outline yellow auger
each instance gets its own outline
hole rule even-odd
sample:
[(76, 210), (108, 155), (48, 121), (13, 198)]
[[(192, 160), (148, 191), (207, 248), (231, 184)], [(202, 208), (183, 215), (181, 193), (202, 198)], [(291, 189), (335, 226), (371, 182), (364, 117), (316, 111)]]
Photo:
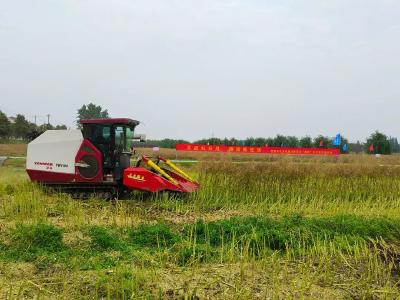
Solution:
[(192, 182), (194, 182), (196, 181), (189, 176), (189, 175), (179, 168), (169, 160), (159, 156), (158, 159), (162, 161), (166, 164), (172, 169), (186, 179)]
[(179, 183), (173, 178), (163, 170), (156, 164), (151, 160), (147, 158), (147, 157), (143, 155), (142, 158), (148, 165), (160, 174), (166, 178), (172, 183), (175, 185), (179, 185)]

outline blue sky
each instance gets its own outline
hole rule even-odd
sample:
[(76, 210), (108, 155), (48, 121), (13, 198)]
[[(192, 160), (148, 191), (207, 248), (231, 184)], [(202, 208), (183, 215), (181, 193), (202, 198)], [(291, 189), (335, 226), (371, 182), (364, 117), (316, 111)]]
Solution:
[(147, 134), (149, 138), (175, 137), (192, 140), (213, 135), (223, 137), (272, 136), (279, 134), (303, 136), (321, 134), (333, 136), (339, 131), (351, 140), (362, 140), (373, 131), (377, 129), (393, 136), (399, 136), (400, 86), (400, 1), (373, 1), (366, 0), (328, 1), (220, 1), (216, 0), (186, 1), (79, 0), (61, 1), (37, 0), (21, 1), (0, 1), (0, 109), (9, 114), (24, 113), (32, 120), (34, 115), (52, 114), (51, 120), (73, 126), (77, 109), (84, 103), (94, 102), (108, 109), (112, 116), (135, 118), (144, 122), (139, 131)]

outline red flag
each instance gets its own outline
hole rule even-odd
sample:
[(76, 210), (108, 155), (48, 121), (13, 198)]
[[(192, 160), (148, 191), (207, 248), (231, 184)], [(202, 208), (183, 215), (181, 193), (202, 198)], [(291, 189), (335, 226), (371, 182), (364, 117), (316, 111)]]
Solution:
[(324, 145), (324, 144), (323, 140), (320, 140), (319, 147), (323, 147)]
[(370, 153), (373, 153), (374, 151), (374, 147), (372, 143), (369, 148)]

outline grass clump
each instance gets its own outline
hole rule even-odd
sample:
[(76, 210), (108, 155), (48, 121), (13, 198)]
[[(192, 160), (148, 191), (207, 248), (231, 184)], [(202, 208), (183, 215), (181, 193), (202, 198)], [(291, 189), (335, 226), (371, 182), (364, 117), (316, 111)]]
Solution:
[(64, 250), (65, 246), (62, 240), (63, 230), (55, 226), (41, 223), (42, 224), (26, 225), (18, 225), (10, 232), (11, 236), (11, 243), (8, 245), (3, 245), (6, 255), (10, 258), (17, 260), (31, 261), (32, 260), (39, 256), (51, 254)]
[(178, 248), (177, 254), (176, 263), (181, 266), (185, 266), (198, 263), (204, 263), (216, 256), (217, 252), (214, 248), (209, 246), (209, 245), (193, 243), (188, 245), (184, 244), (180, 245)]
[(98, 250), (102, 251), (109, 250), (125, 250), (126, 246), (118, 236), (115, 232), (111, 232), (107, 228), (99, 226), (94, 226), (89, 229), (89, 235), (91, 239), (90, 243), (90, 247), (94, 250)]
[(180, 241), (180, 236), (176, 233), (171, 230), (171, 228), (161, 222), (160, 224), (143, 224), (136, 228), (131, 231), (130, 234), (131, 241), (135, 246), (144, 247), (169, 247)]

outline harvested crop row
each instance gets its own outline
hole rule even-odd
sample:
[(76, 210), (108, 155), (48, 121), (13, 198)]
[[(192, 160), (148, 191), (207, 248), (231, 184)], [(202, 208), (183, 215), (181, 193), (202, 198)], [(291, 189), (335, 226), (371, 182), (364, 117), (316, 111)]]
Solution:
[[(117, 227), (87, 226), (70, 231), (47, 224), (19, 225), (2, 233), (0, 264), (12, 269), (3, 272), (7, 274), (13, 270), (13, 266), (31, 265), (34, 270), (36, 279), (43, 277), (43, 290), (50, 296), (55, 293), (59, 294), (76, 293), (78, 287), (84, 288), (75, 296), (123, 298), (132, 293), (148, 297), (160, 295), (167, 296), (201, 295), (209, 297), (211, 292), (218, 292), (218, 282), (235, 287), (228, 291), (231, 296), (238, 294), (237, 288), (241, 288), (244, 296), (249, 297), (257, 291), (262, 294), (271, 294), (292, 296), (333, 295), (340, 297), (359, 295), (376, 296), (376, 289), (384, 289), (391, 292), (396, 291), (398, 261), (400, 253), (395, 243), (400, 237), (399, 227), (400, 219), (385, 219), (381, 218), (367, 219), (354, 216), (338, 216), (330, 218), (304, 218), (299, 215), (280, 219), (258, 218), (234, 218), (212, 222), (201, 221), (183, 226), (160, 224), (144, 224), (137, 227)], [(187, 273), (196, 270), (202, 272), (182, 290)], [(343, 283), (350, 284), (351, 289), (338, 294), (330, 288)], [(26, 285), (18, 287), (30, 295), (36, 295), (38, 291)], [(296, 284), (294, 275), (307, 285), (302, 288), (293, 289)], [(324, 286), (319, 291), (308, 284)], [(209, 278), (216, 278), (212, 282), (204, 276), (210, 272)], [(68, 279), (57, 274), (71, 274)], [(8, 282), (5, 276), (3, 283)], [(376, 287), (363, 289), (367, 286)], [(211, 289), (201, 283), (207, 284)]]

